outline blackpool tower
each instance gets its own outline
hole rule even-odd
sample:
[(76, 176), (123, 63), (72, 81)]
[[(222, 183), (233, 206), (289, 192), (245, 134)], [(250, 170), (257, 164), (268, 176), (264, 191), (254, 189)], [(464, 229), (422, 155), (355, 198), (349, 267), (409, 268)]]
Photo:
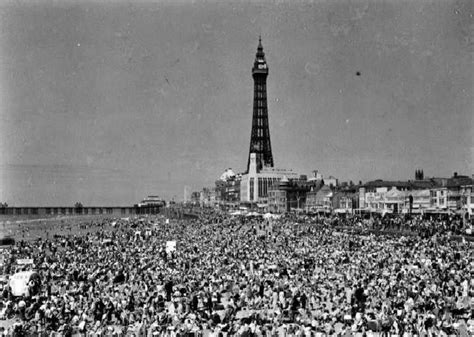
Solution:
[(274, 167), (271, 147), (269, 126), (268, 117), (267, 99), (266, 80), (269, 72), (262, 46), (261, 39), (260, 37), (254, 64), (252, 70), (252, 74), (254, 81), (254, 89), (253, 112), (251, 136), (247, 169), (247, 173), (249, 171), (250, 159), (250, 154), (255, 152), (256, 156), (257, 172), (261, 170), (264, 167)]

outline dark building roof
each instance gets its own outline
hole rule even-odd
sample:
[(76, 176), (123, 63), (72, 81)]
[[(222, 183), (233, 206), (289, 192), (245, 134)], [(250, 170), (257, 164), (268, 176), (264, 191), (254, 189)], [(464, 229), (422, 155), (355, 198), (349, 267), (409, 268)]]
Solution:
[(345, 186), (339, 186), (336, 190), (337, 192), (346, 193), (358, 193), (359, 189), (361, 186), (357, 185), (351, 185), (353, 186), (347, 185)]
[(386, 181), (379, 179), (380, 180), (370, 181), (362, 185), (362, 187), (368, 188), (387, 187), (391, 187), (408, 188), (411, 186), (409, 181)]
[(358, 196), (358, 192), (357, 192), (353, 190), (339, 190), (334, 192), (334, 197), (353, 197)]
[(412, 189), (428, 189), (438, 187), (442, 185), (442, 183), (440, 180), (430, 179), (426, 179), (422, 180), (419, 180), (411, 181)]
[(472, 185), (474, 180), (473, 179), (468, 177), (469, 176), (457, 176), (449, 179), (448, 180), (446, 186), (449, 188), (458, 187), (466, 185)]
[(365, 184), (361, 185), (361, 187), (369, 188), (388, 187), (405, 188), (410, 190), (423, 189), (427, 189), (439, 187), (443, 186), (442, 179), (436, 179), (432, 178), (432, 179), (417, 180), (411, 181), (393, 181), (377, 180), (368, 182)]

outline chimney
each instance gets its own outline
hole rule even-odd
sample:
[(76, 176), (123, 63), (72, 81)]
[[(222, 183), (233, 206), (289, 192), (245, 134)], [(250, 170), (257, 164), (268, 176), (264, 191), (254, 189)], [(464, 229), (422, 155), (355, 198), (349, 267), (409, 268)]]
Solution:
[(454, 178), (457, 178), (458, 174), (457, 172), (454, 172)]

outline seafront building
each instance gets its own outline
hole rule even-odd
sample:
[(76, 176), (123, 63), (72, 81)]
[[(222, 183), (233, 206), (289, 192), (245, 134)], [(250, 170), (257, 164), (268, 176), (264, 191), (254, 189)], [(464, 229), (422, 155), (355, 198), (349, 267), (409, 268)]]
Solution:
[(291, 170), (278, 169), (270, 167), (262, 167), (262, 169), (258, 170), (257, 157), (255, 153), (251, 153), (250, 157), (249, 170), (247, 173), (242, 175), (240, 186), (240, 200), (243, 202), (251, 202), (259, 204), (261, 207), (265, 207), (268, 200), (268, 194), (271, 189), (278, 184), (279, 181), (284, 178), (294, 180), (300, 179), (299, 175)]

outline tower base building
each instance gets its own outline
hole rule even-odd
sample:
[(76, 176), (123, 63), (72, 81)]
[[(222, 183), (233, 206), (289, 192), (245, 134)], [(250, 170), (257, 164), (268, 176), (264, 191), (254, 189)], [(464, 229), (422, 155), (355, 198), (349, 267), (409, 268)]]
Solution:
[(272, 187), (285, 177), (290, 180), (296, 180), (301, 179), (299, 175), (291, 170), (279, 169), (264, 166), (259, 170), (257, 170), (257, 155), (251, 152), (250, 157), (249, 168), (248, 172), (242, 175), (240, 186), (240, 198), (241, 202), (248, 202), (252, 203), (254, 202), (262, 205), (262, 206), (267, 204), (268, 197), (268, 193)]

